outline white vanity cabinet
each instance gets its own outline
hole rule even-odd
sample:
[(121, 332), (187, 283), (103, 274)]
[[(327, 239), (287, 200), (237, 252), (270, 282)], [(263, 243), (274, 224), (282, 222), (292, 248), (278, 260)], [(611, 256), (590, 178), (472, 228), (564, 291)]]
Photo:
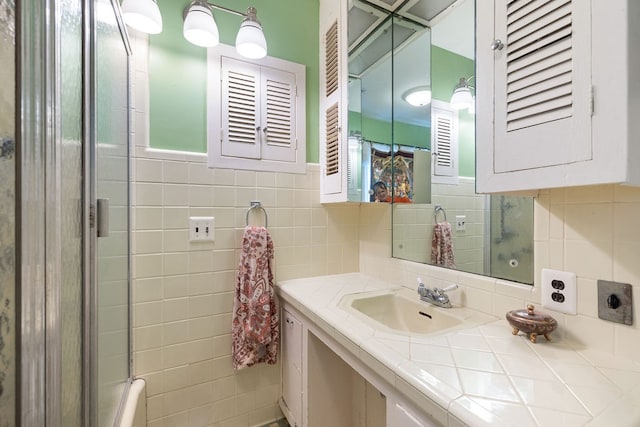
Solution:
[(435, 423), (420, 416), (406, 407), (402, 403), (396, 402), (388, 402), (387, 407), (389, 412), (388, 419), (388, 426), (409, 427), (438, 427), (438, 424)]
[(302, 350), (303, 346), (302, 337), (302, 324), (296, 317), (287, 310), (283, 310), (282, 315), (283, 322), (281, 330), (282, 334), (282, 392), (281, 407), (289, 423), (293, 427), (297, 427), (302, 425), (302, 402), (303, 398), (302, 389)]
[(640, 56), (635, 53), (640, 47), (640, 33), (636, 28), (640, 13), (640, 3), (635, 0), (555, 0), (540, 2), (483, 0), (476, 2), (477, 13), (476, 18), (477, 64), (476, 68), (477, 192), (488, 193), (610, 183), (640, 185), (640, 95)]
[(440, 427), (441, 425), (419, 410), (417, 406), (395, 388), (395, 384), (383, 378), (379, 372), (372, 369), (360, 360), (358, 348), (349, 349), (290, 305), (284, 301), (282, 311), (282, 395), (279, 404), (291, 427), (308, 427), (340, 426), (349, 427)]

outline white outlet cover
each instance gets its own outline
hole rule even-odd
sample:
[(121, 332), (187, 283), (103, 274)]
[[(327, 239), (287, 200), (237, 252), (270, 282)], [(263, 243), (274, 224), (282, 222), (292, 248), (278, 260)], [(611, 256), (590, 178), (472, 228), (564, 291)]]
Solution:
[[(573, 315), (577, 314), (577, 302), (576, 277), (576, 273), (547, 269), (542, 269), (541, 276), (542, 306), (549, 309), (560, 312)], [(563, 289), (554, 288), (553, 283), (554, 280), (562, 282), (564, 285)], [(554, 293), (564, 296), (564, 302), (559, 302), (552, 297)], [(556, 287), (560, 285), (556, 284)]]

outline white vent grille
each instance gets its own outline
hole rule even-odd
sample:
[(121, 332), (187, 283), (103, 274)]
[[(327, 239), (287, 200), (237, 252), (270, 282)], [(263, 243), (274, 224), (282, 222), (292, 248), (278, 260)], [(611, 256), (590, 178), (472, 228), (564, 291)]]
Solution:
[(338, 89), (339, 79), (339, 63), (338, 34), (338, 24), (336, 20), (325, 34), (325, 55), (326, 95), (324, 96), (328, 97)]
[(256, 76), (237, 72), (230, 70), (227, 75), (228, 91), (227, 103), (228, 113), (227, 121), (228, 130), (227, 137), (229, 142), (236, 143), (250, 144), (254, 145), (256, 142), (256, 130), (257, 116), (256, 103), (257, 81)]
[(338, 145), (339, 137), (339, 108), (337, 103), (326, 109), (326, 175), (328, 176), (336, 174), (340, 172), (339, 167), (339, 143)]
[(507, 79), (506, 83), (507, 109), (507, 131), (511, 131), (569, 117), (572, 115), (572, 9), (571, 0), (515, 0), (506, 3), (507, 13)]
[(292, 145), (293, 135), (293, 110), (292, 110), (294, 95), (292, 92), (294, 88), (289, 84), (269, 79), (266, 79), (266, 101), (267, 105), (266, 112), (266, 123), (265, 134), (267, 139), (267, 143), (271, 145), (288, 146)]

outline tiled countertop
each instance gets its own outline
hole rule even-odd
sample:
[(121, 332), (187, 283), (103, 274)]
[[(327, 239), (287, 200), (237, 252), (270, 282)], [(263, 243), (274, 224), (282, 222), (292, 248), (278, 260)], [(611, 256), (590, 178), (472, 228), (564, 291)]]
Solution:
[(459, 420), (471, 426), (565, 427), (580, 426), (624, 427), (640, 426), (640, 364), (629, 360), (617, 358), (607, 353), (581, 348), (567, 341), (559, 341), (552, 333), (550, 343), (540, 337), (535, 345), (523, 335), (513, 336), (510, 325), (502, 318), (478, 326), (447, 331), (431, 335), (405, 335), (377, 329), (339, 306), (342, 297), (352, 293), (398, 288), (399, 284), (392, 284), (357, 273), (291, 280), (278, 283), (280, 297), (300, 311), (367, 365), (373, 368), (401, 393), (430, 411), (434, 417), (444, 425), (459, 425)]

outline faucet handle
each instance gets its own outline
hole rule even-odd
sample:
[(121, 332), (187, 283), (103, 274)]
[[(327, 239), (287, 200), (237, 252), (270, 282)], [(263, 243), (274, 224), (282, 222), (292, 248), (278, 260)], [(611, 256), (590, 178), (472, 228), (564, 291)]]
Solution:
[(458, 285), (456, 284), (452, 284), (444, 288), (440, 289), (438, 290), (443, 293), (446, 292), (457, 289), (458, 287)]
[(427, 291), (426, 287), (422, 281), (420, 277), (418, 277), (417, 280), (418, 284), (417, 293), (421, 296), (425, 296), (427, 295)]

